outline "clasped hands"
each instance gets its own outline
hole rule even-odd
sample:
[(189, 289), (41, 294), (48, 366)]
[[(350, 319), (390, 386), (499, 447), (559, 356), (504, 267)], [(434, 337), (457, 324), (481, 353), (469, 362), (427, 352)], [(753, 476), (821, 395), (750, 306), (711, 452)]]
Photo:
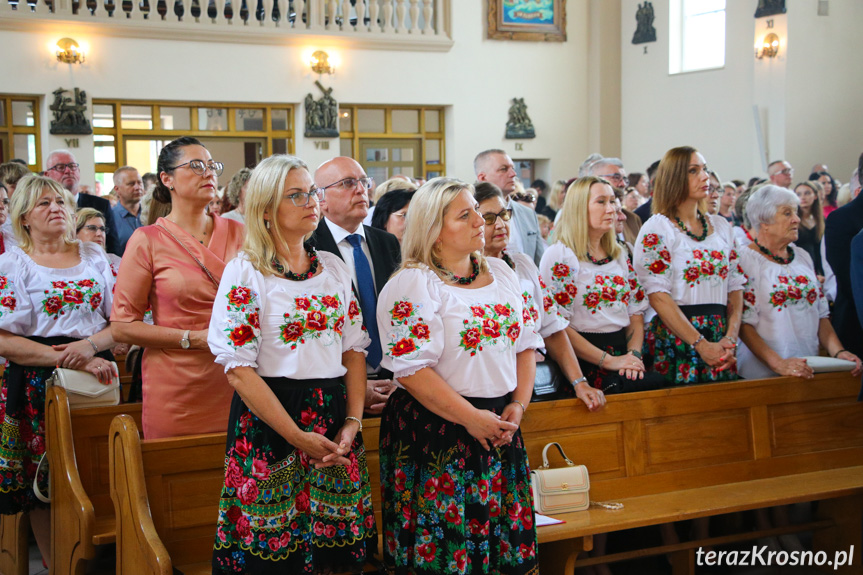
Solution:
[(52, 346), (55, 351), (60, 352), (55, 366), (64, 368), (90, 372), (104, 385), (109, 385), (118, 374), (115, 365), (111, 362), (95, 355), (95, 348), (86, 339), (64, 344)]
[(737, 346), (736, 342), (729, 336), (724, 336), (719, 342), (713, 343), (703, 339), (695, 346), (696, 351), (708, 366), (717, 368), (717, 372), (732, 368), (737, 362), (736, 354)]
[(355, 437), (360, 425), (355, 420), (346, 420), (332, 441), (323, 435), (314, 431), (308, 432), (301, 432), (296, 441), (292, 442), (296, 447), (308, 455), (310, 463), (317, 469), (341, 465), (348, 466), (352, 463), (348, 457)]

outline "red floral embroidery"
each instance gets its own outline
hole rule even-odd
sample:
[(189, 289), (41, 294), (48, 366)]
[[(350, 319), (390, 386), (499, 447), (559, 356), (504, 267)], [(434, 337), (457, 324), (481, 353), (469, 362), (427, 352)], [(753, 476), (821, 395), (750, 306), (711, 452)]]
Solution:
[(421, 323), (417, 323), (411, 328), (411, 332), (416, 338), (421, 339), (430, 339), (430, 331), (428, 325)]
[(344, 316), (340, 316), (336, 321), (333, 326), (333, 329), (336, 334), (341, 335), (342, 335), (343, 326), (345, 321)]
[(327, 326), (327, 318), (322, 311), (314, 310), (307, 313), (306, 318), (306, 327), (311, 330), (320, 331), (326, 330)]
[(44, 301), (43, 304), (45, 311), (50, 315), (54, 315), (58, 313), (62, 309), (63, 303), (60, 297), (56, 296), (52, 296)]
[(482, 328), (482, 335), (487, 337), (496, 338), (500, 336), (500, 324), (496, 321), (489, 318), (483, 319)]
[(396, 357), (411, 353), (417, 349), (413, 339), (402, 339), (397, 342), (391, 347), (391, 354)]
[(554, 303), (552, 299), (548, 296), (544, 296), (543, 299), (543, 307), (545, 312), (549, 312), (553, 309)]
[(474, 317), (481, 318), (485, 317), (485, 310), (483, 307), (479, 306), (471, 306), (471, 310)]
[(93, 310), (97, 309), (101, 305), (102, 301), (102, 294), (97, 292), (91, 296), (90, 301), (90, 305)]
[(515, 342), (517, 340), (521, 330), (520, 324), (516, 323), (512, 325), (507, 329), (507, 335), (511, 341)]
[(403, 320), (408, 318), (412, 315), (413, 309), (413, 305), (409, 302), (403, 301), (399, 301), (401, 302), (396, 302), (391, 313), (393, 320)]
[(661, 260), (656, 260), (650, 264), (648, 268), (652, 273), (657, 274), (661, 274), (668, 269), (668, 265)]
[(242, 325), (237, 327), (230, 332), (229, 337), (234, 345), (235, 347), (240, 347), (252, 340), (255, 336), (252, 327), (248, 325)]
[(510, 308), (501, 304), (496, 304), (494, 307), (495, 312), (499, 315), (504, 317), (508, 317), (511, 312)]
[(74, 304), (79, 304), (83, 303), (83, 294), (80, 290), (76, 289), (66, 289), (63, 293), (63, 298), (64, 302)]
[(296, 342), (303, 334), (303, 327), (301, 323), (297, 322), (293, 322), (282, 326), (281, 337), (284, 343)]
[(559, 292), (554, 295), (554, 299), (559, 305), (566, 306), (570, 304), (572, 300), (571, 296), (565, 292)]
[(307, 311), (310, 307), (311, 303), (309, 299), (304, 297), (295, 298), (295, 307), (299, 310)]
[(251, 301), (252, 292), (249, 288), (241, 286), (235, 287), (228, 293), (228, 299), (230, 303), (236, 306), (242, 306), (247, 304)]
[(601, 299), (600, 294), (596, 292), (592, 292), (584, 296), (584, 302), (585, 306), (589, 309), (593, 309), (600, 303)]
[(256, 329), (260, 328), (259, 320), (259, 316), (258, 312), (254, 312), (247, 315), (247, 320), (252, 327)]
[(348, 318), (353, 319), (359, 316), (360, 311), (357, 303), (355, 300), (351, 300), (348, 311)]
[(0, 301), (0, 305), (7, 308), (13, 312), (16, 308), (17, 303), (15, 297), (11, 296), (4, 296)]
[(651, 247), (656, 246), (659, 242), (659, 238), (657, 234), (651, 234), (646, 234), (643, 238), (642, 243), (644, 247)]
[(552, 268), (552, 273), (555, 278), (564, 278), (570, 276), (570, 268), (568, 265), (561, 263), (556, 263)]
[(479, 329), (475, 328), (471, 328), (464, 333), (462, 337), (462, 346), (466, 349), (475, 349), (479, 345), (480, 339), (480, 333)]

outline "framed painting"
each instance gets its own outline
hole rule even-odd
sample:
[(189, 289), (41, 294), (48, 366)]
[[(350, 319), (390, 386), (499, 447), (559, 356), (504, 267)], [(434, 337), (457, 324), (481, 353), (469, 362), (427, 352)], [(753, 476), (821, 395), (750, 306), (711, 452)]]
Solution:
[(488, 38), (497, 39), (531, 41), (547, 41), (562, 42), (566, 40), (566, 25), (565, 6), (566, 0), (488, 0)]

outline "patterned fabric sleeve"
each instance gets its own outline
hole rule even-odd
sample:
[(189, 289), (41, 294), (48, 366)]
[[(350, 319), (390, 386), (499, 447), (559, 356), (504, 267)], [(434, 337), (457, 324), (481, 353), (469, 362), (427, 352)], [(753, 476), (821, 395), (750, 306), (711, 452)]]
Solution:
[(576, 298), (578, 292), (576, 283), (579, 269), (579, 263), (573, 252), (562, 244), (558, 242), (546, 250), (540, 263), (540, 275), (546, 283), (548, 295), (544, 300), (544, 309), (548, 310), (557, 304), (559, 313), (563, 318), (571, 321)]
[(97, 244), (89, 242), (81, 242), (81, 257), (90, 263), (98, 272), (105, 287), (102, 293), (102, 300), (99, 306), (101, 314), (108, 320), (112, 309), (115, 281), (114, 271), (108, 256), (101, 247)]
[(208, 343), (217, 363), (224, 366), (226, 372), (233, 368), (243, 366), (258, 368), (257, 359), (260, 346), (261, 332), (259, 318), (262, 302), (262, 277), (245, 258), (239, 256), (230, 262), (225, 268), (215, 300), (208, 333)]
[(672, 240), (671, 229), (664, 225), (663, 219), (657, 216), (648, 220), (641, 229), (635, 245), (634, 266), (638, 279), (647, 294), (662, 292), (673, 294), (672, 285), (673, 278), (672, 257), (668, 243)]
[[(567, 327), (568, 323), (560, 314), (557, 306), (549, 296), (550, 305), (546, 306), (545, 298), (548, 294), (546, 284), (539, 275), (539, 271), (533, 260), (524, 254), (514, 254), (513, 259), (516, 265), (516, 272), (520, 279), (525, 277), (530, 281), (531, 291), (523, 290), (522, 295), (524, 305), (523, 314), (526, 323), (530, 318), (536, 323), (537, 331), (542, 338), (546, 338)], [(524, 283), (520, 282), (524, 288)]]
[(352, 288), (352, 279), (346, 264), (338, 257), (328, 252), (319, 251), (318, 256), (326, 268), (330, 268), (341, 281), (343, 286), (342, 295), (343, 301), (348, 302), (345, 314), (342, 321), (337, 320), (335, 329), (341, 337), (342, 351), (356, 351), (368, 355), (367, 347), (371, 344), (371, 340), (363, 324), (363, 317), (359, 302)]
[(438, 312), (441, 306), (440, 281), (429, 269), (404, 269), (388, 281), (380, 295), (377, 304), (377, 319), (383, 352), (382, 366), (393, 372), (396, 378), (407, 377), (426, 367), (435, 367), (444, 351), (444, 332), (443, 323)]
[(809, 275), (813, 280), (811, 283), (817, 286), (817, 299), (815, 303), (820, 319), (829, 319), (830, 316), (829, 303), (823, 288), (817, 279), (817, 274), (811, 257), (807, 251), (795, 245), (792, 249), (795, 251), (795, 257), (806, 261), (806, 265), (809, 269)]
[(745, 323), (752, 325), (758, 325), (758, 302), (756, 298), (757, 288), (759, 277), (758, 263), (752, 251), (744, 247), (734, 267), (739, 267), (739, 273), (743, 275), (745, 282), (744, 286), (742, 320)]
[(33, 311), (30, 299), (23, 284), (20, 272), (25, 268), (12, 253), (8, 252), (0, 257), (0, 328), (14, 334), (20, 335), (25, 334), (33, 321), (31, 317)]
[(727, 240), (729, 260), (728, 293), (744, 289), (747, 279), (743, 271), (739, 265), (740, 261), (739, 251), (735, 244), (734, 232), (730, 223), (723, 218), (716, 216), (712, 216), (711, 219), (718, 232), (722, 233)]
[(644, 290), (639, 281), (633, 265), (629, 261), (625, 253), (622, 257), (625, 261), (628, 272), (629, 294), (630, 299), (627, 308), (629, 316), (638, 315), (644, 315), (649, 306), (649, 302)]
[[(539, 349), (544, 347), (544, 342), (538, 331), (537, 325), (531, 316), (522, 314), (522, 322), (511, 325), (507, 330), (507, 334), (515, 343), (516, 353), (531, 349)], [(509, 294), (503, 304), (511, 304), (518, 301), (518, 308), (523, 308), (520, 282), (515, 272), (501, 260), (496, 258), (489, 258), (488, 262), (496, 281), (500, 282), (503, 287)]]

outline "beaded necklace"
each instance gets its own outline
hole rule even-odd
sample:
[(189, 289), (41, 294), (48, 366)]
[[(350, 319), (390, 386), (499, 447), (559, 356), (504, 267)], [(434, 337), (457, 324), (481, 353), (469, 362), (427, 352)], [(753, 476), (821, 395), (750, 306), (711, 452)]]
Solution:
[(501, 258), (511, 269), (515, 270), (515, 263), (509, 255), (504, 251), (503, 250), (501, 254)]
[(461, 277), (451, 272), (450, 272), (452, 280), (456, 283), (462, 285), (468, 285), (475, 281), (479, 274), (479, 264), (474, 255), (470, 254), (470, 259), (472, 267), (472, 272), (470, 276), (466, 277)]
[(770, 251), (759, 243), (756, 239), (752, 240), (762, 253), (773, 261), (781, 265), (787, 265), (794, 261), (795, 253), (793, 250), (789, 250), (786, 246), (786, 252), (790, 255), (786, 259), (775, 255)]
[(310, 266), (308, 270), (301, 274), (296, 274), (289, 270), (287, 272), (276, 257), (273, 260), (273, 267), (288, 280), (297, 281), (303, 281), (312, 277), (316, 274), (318, 267), (318, 259), (315, 249), (308, 245), (304, 246), (310, 261)]
[(612, 261), (614, 259), (610, 255), (600, 260), (596, 260), (588, 250), (587, 255), (588, 260), (595, 265), (600, 266), (604, 265)]
[(677, 224), (682, 230), (684, 233), (696, 241), (700, 242), (705, 240), (708, 234), (708, 225), (706, 216), (699, 211), (697, 215), (699, 221), (702, 225), (703, 229), (702, 233), (698, 236), (692, 233), (679, 217), (675, 216), (675, 220)]

